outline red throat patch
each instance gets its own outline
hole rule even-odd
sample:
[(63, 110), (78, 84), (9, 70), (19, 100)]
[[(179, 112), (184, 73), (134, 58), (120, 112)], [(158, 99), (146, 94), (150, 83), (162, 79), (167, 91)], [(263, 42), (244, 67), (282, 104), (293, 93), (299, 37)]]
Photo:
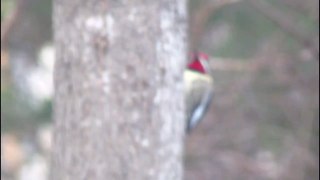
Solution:
[(195, 60), (191, 62), (188, 66), (189, 69), (202, 73), (206, 73), (206, 72), (203, 66), (199, 60)]

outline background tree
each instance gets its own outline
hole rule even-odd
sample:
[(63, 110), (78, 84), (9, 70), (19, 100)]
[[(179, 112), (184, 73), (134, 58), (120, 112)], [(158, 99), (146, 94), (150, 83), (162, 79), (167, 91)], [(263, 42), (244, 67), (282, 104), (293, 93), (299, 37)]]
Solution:
[(122, 1), (111, 0), (107, 1), (75, 1), (55, 0), (54, 5), (54, 23), (57, 60), (55, 68), (55, 131), (52, 174), (52, 179), (89, 179), (94, 180), (115, 179), (134, 179), (145, 180), (154, 179), (177, 180), (182, 179), (182, 160), (184, 125), (183, 82), (182, 76), (187, 52), (186, 31), (186, 1), (173, 0), (142, 1), (144, 0)]

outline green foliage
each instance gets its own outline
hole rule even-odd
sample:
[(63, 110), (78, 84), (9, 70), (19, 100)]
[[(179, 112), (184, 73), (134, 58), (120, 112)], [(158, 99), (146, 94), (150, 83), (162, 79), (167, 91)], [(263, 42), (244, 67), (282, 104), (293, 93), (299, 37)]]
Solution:
[(288, 131), (287, 131), (281, 127), (277, 126), (273, 124), (260, 124), (258, 127), (258, 132), (259, 132), (258, 136), (259, 140), (259, 144), (261, 148), (269, 150), (276, 154), (280, 154), (283, 152), (284, 148), (283, 139), (284, 135), (288, 134)]
[(231, 25), (232, 35), (229, 41), (224, 44), (221, 48), (214, 52), (217, 56), (228, 57), (249, 58), (256, 52), (259, 47), (259, 45), (262, 41), (270, 36), (275, 31), (275, 27), (270, 21), (250, 7), (247, 3), (240, 3), (235, 5), (228, 7), (222, 9), (213, 15), (210, 19), (209, 24), (213, 24), (223, 22), (225, 22)]
[(40, 109), (39, 109), (35, 115), (38, 120), (42, 123), (44, 123), (51, 120), (52, 112), (52, 100), (50, 99), (47, 100), (42, 103), (42, 104)]
[[(276, 34), (281, 34), (283, 41), (283, 47), (290, 51), (290, 53), (297, 52), (297, 49), (301, 49), (299, 43), (275, 24), (259, 12), (254, 9), (247, 3), (243, 2), (227, 6), (212, 14), (209, 20), (208, 26), (210, 26), (221, 23), (226, 23), (231, 26), (231, 36), (227, 42), (214, 52), (211, 53), (221, 57), (251, 58), (261, 47), (262, 42), (271, 38)], [(284, 6), (278, 6), (274, 7), (290, 14), (292, 18), (296, 20), (297, 26), (303, 27), (306, 31), (317, 33), (319, 28), (317, 23), (316, 25), (313, 20), (309, 17), (299, 13), (291, 10)]]
[(315, 22), (314, 18), (310, 17), (310, 15), (304, 13), (307, 13), (305, 12), (300, 12), (287, 6), (285, 3), (281, 3), (281, 1), (275, 0), (270, 0), (270, 1), (273, 5), (275, 8), (280, 9), (287, 14), (289, 14), (292, 18), (296, 20), (295, 22), (301, 26), (303, 26), (308, 30), (312, 31), (319, 28), (319, 22)]
[(51, 27), (52, 17), (52, 0), (34, 0), (34, 2), (29, 4), (28, 3), (27, 9), (30, 14), (33, 18), (39, 19), (42, 22), (40, 23), (44, 23), (44, 25), (49, 25), (49, 27)]
[(37, 127), (43, 123), (47, 122), (51, 120), (52, 109), (51, 100), (46, 101), (39, 105), (35, 105), (28, 101), (22, 96), (17, 95), (11, 88), (7, 90), (1, 90), (1, 131), (4, 132), (8, 131), (23, 132), (28, 131)]
[(7, 15), (11, 12), (15, 4), (15, 1), (11, 0), (1, 0), (1, 23)]
[(189, 10), (190, 8), (192, 12), (193, 9), (195, 9), (201, 5), (203, 5), (204, 2), (206, 2), (206, 0), (190, 0), (188, 1), (189, 5)]

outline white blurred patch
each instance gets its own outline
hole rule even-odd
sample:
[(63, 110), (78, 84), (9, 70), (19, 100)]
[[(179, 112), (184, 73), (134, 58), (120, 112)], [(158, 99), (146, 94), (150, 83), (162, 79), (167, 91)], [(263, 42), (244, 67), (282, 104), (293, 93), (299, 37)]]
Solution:
[(31, 92), (32, 96), (37, 100), (42, 100), (51, 99), (51, 98), (53, 94), (53, 79), (54, 59), (55, 59), (54, 54), (54, 50), (53, 46), (49, 45), (50, 46), (45, 46), (40, 50), (39, 57), (39, 64), (29, 75), (27, 79), (28, 82), (27, 82)]
[(45, 153), (49, 153), (51, 152), (52, 142), (52, 127), (50, 125), (46, 125), (41, 127), (38, 129), (37, 135), (37, 139), (39, 144), (41, 148)]
[(114, 41), (116, 34), (115, 23), (114, 23), (115, 21), (112, 15), (111, 14), (107, 14), (106, 17), (106, 27), (107, 35), (109, 39), (109, 43), (112, 44)]
[(102, 27), (103, 29), (104, 21), (103, 23), (103, 18), (99, 16), (95, 16), (93, 17), (89, 17), (86, 21), (85, 23), (86, 27), (90, 30), (97, 31), (101, 30)]
[(21, 169), (18, 175), (18, 180), (47, 180), (49, 172), (48, 171), (48, 165), (46, 160), (43, 156), (39, 155), (34, 155), (29, 162), (24, 165)]
[(276, 161), (273, 153), (269, 151), (265, 150), (264, 151), (260, 151), (257, 155), (256, 159), (257, 163), (257, 167), (259, 167), (262, 173), (271, 179), (278, 179), (281, 173), (281, 167)]

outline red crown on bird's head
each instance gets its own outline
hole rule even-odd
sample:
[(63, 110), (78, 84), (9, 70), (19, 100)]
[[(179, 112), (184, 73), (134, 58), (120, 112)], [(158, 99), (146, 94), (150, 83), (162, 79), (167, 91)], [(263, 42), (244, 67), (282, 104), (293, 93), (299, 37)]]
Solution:
[(196, 71), (202, 73), (208, 73), (209, 69), (208, 60), (209, 60), (209, 56), (206, 54), (201, 52), (197, 52), (192, 54), (191, 55), (192, 60), (191, 61), (188, 65), (188, 69)]

